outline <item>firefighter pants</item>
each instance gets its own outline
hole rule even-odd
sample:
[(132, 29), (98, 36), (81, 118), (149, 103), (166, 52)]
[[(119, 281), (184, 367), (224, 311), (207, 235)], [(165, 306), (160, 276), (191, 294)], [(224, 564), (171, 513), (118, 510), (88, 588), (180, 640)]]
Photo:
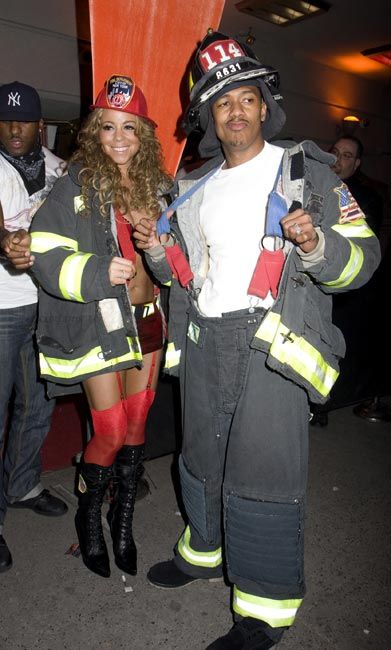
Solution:
[(258, 617), (277, 629), (291, 624), (304, 594), (303, 555), (303, 525), (308, 456), (308, 400), (304, 390), (266, 366), (266, 354), (250, 348), (250, 343), (264, 315), (264, 310), (232, 312), (219, 318), (205, 318), (190, 309), (186, 351), (182, 351), (180, 376), (183, 408), (184, 427), (183, 446), (179, 464), (183, 499), (189, 523), (177, 545), (176, 564), (189, 575), (209, 577), (217, 573), (225, 562), (229, 579), (233, 585), (233, 608), (237, 615)]

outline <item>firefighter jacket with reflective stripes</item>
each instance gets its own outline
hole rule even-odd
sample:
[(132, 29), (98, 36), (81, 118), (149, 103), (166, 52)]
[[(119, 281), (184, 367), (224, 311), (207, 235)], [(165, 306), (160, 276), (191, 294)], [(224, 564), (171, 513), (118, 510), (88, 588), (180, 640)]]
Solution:
[[(267, 366), (303, 387), (313, 402), (322, 403), (326, 401), (339, 373), (339, 359), (345, 354), (345, 343), (341, 332), (332, 322), (332, 294), (358, 288), (369, 280), (380, 262), (380, 250), (378, 241), (346, 186), (329, 168), (335, 158), (324, 152), (312, 141), (305, 141), (297, 145), (280, 142), (274, 143), (285, 148), (279, 191), (287, 201), (288, 207), (301, 206), (311, 214), (315, 227), (322, 231), (324, 239), (324, 254), (314, 264), (304, 258), (293, 245), (289, 248), (276, 300), (267, 312), (251, 344), (253, 348), (267, 353)], [(202, 187), (178, 209), (171, 222), (171, 232), (186, 253), (194, 276), (193, 287), (186, 292), (173, 277), (166, 260), (163, 247), (159, 246), (149, 252), (147, 259), (152, 271), (159, 281), (167, 284), (171, 282), (169, 316), (169, 340), (166, 357), (166, 370), (172, 374), (176, 374), (186, 335), (188, 302), (195, 299), (202, 279), (199, 269), (205, 268), (207, 245), (199, 233), (199, 209), (203, 196)], [(193, 183), (222, 161), (216, 158), (177, 183), (181, 194)]]
[(108, 269), (113, 256), (120, 256), (110, 217), (101, 217), (95, 197), (89, 214), (85, 213), (77, 174), (79, 167), (71, 166), (68, 174), (57, 182), (48, 198), (35, 215), (31, 229), (32, 241), (31, 250), (36, 258), (32, 270), (39, 285), (39, 314), (37, 330), (37, 339), (39, 347), (41, 375), (47, 380), (60, 384), (76, 384), (92, 375), (141, 365), (142, 357), (135, 322), (126, 288), (122, 285), (113, 287), (110, 283)]

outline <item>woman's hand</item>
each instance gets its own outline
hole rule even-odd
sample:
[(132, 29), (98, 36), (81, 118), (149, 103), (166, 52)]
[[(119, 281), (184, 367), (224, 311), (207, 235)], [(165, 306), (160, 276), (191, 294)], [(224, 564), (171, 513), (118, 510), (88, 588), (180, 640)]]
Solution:
[(135, 265), (132, 261), (119, 257), (114, 257), (111, 261), (109, 268), (109, 276), (110, 282), (112, 286), (120, 285), (124, 285), (129, 280), (135, 277), (136, 273)]
[(312, 222), (311, 215), (306, 212), (302, 209), (297, 209), (283, 218), (280, 222), (285, 238), (301, 249), (305, 253), (310, 253), (316, 248), (319, 238)]

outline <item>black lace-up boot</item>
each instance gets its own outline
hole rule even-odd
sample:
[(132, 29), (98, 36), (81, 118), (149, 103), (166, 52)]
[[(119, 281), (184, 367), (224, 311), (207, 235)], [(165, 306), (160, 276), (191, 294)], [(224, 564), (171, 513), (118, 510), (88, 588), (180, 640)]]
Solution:
[(112, 468), (86, 463), (82, 460), (80, 464), (79, 489), (79, 506), (75, 518), (76, 529), (78, 536), (80, 549), (83, 561), (90, 570), (103, 577), (110, 577), (109, 559), (106, 544), (104, 539), (101, 516), (102, 502), (110, 479), (112, 475)]
[(137, 482), (143, 470), (142, 464), (144, 445), (134, 446), (126, 445), (118, 452), (114, 466), (114, 498), (108, 514), (108, 520), (113, 541), (113, 549), (117, 566), (126, 573), (136, 576), (137, 570), (137, 551), (132, 532), (133, 515), (137, 489)]

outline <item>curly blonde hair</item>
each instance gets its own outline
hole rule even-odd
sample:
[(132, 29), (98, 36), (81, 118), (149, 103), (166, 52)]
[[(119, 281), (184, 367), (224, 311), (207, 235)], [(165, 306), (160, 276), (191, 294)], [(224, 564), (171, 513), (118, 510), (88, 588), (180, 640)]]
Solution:
[(135, 133), (140, 141), (140, 147), (131, 162), (128, 169), (128, 176), (131, 183), (131, 190), (122, 184), (121, 175), (117, 165), (104, 152), (99, 138), (103, 109), (97, 108), (87, 118), (78, 135), (78, 148), (71, 158), (70, 163), (77, 162), (83, 164), (79, 174), (84, 202), (88, 214), (91, 208), (91, 197), (92, 193), (97, 195), (102, 216), (108, 217), (110, 205), (119, 210), (124, 214), (128, 213), (132, 210), (145, 211), (150, 218), (157, 218), (161, 209), (158, 198), (168, 190), (172, 183), (172, 179), (164, 169), (162, 150), (151, 123), (145, 119), (135, 116), (136, 124)]

